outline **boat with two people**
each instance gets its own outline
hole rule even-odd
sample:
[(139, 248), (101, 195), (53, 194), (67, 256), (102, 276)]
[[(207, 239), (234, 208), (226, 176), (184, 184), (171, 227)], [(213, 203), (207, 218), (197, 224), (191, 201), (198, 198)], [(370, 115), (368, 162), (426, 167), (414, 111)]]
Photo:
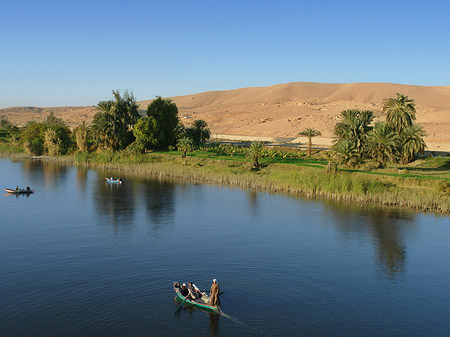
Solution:
[(116, 179), (112, 177), (110, 178), (105, 177), (106, 181), (109, 183), (116, 183), (120, 184), (124, 181), (120, 178)]
[(207, 295), (205, 291), (201, 291), (192, 283), (188, 283), (188, 285), (173, 281), (173, 287), (175, 292), (177, 296), (177, 299), (182, 301), (179, 307), (181, 307), (181, 304), (186, 303), (217, 313), (221, 313), (220, 306), (216, 305), (210, 305), (211, 298)]
[(18, 186), (14, 189), (4, 188), (4, 189), (6, 193), (15, 194), (32, 194), (34, 193), (34, 189), (33, 191), (28, 185), (26, 188), (22, 189), (21, 190)]

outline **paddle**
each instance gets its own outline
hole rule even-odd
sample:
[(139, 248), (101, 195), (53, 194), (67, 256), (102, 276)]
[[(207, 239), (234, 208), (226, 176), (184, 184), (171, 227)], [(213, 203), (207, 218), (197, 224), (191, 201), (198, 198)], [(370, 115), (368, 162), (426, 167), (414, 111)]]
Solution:
[(187, 295), (182, 302), (177, 308), (174, 313), (176, 313), (179, 309), (184, 303), (187, 299), (189, 295)]

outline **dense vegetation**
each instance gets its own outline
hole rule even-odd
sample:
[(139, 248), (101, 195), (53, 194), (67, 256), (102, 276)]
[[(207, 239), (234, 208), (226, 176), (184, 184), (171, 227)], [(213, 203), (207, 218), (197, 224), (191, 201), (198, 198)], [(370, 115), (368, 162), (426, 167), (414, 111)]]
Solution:
[(421, 126), (414, 123), (416, 113), (414, 102), (405, 95), (397, 93), (397, 97), (383, 100), (382, 110), (386, 115), (386, 122), (380, 122), (372, 126), (374, 115), (372, 111), (354, 109), (342, 111), (340, 121), (335, 125), (334, 132), (335, 136), (333, 149), (338, 160), (348, 166), (356, 166), (368, 160), (374, 160), (379, 167), (385, 167), (387, 163), (408, 163), (414, 160), (416, 154), (423, 154), (426, 147), (424, 140), (425, 133)]
[(20, 148), (32, 155), (52, 155), (76, 154), (65, 159), (91, 165), (105, 165), (131, 172), (154, 174), (170, 177), (185, 177), (189, 179), (235, 184), (244, 186), (338, 199), (345, 199), (439, 210), (450, 213), (450, 160), (442, 158), (430, 158), (411, 164), (425, 149), (424, 130), (415, 123), (415, 106), (412, 100), (401, 94), (383, 101), (383, 110), (386, 115), (386, 122), (373, 124), (374, 115), (372, 111), (352, 109), (342, 111), (340, 119), (334, 128), (335, 142), (331, 151), (312, 151), (312, 138), (321, 134), (318, 130), (307, 128), (298, 134), (308, 137), (308, 150), (269, 147), (259, 141), (238, 146), (216, 142), (208, 142), (211, 133), (205, 120), (196, 120), (187, 128), (180, 122), (176, 105), (171, 100), (158, 97), (149, 104), (144, 117), (140, 116), (133, 93), (113, 91), (113, 100), (98, 102), (99, 112), (95, 115), (92, 125), (82, 124), (71, 132), (61, 119), (50, 114), (44, 123), (29, 123), (20, 129), (5, 120), (1, 121), (0, 136), (4, 143), (1, 148), (1, 152), (11, 152)]

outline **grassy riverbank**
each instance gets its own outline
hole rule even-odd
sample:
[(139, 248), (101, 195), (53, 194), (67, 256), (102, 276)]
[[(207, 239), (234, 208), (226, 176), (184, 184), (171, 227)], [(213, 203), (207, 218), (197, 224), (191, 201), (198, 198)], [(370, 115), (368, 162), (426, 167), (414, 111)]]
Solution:
[(288, 163), (265, 162), (262, 169), (258, 171), (252, 171), (250, 162), (244, 157), (216, 157), (193, 154), (184, 160), (178, 152), (138, 155), (106, 152), (97, 154), (79, 154), (74, 156), (62, 157), (58, 159), (73, 163), (123, 172), (127, 174), (143, 175), (169, 179), (222, 184), (310, 197), (339, 200), (349, 200), (361, 203), (372, 203), (386, 205), (405, 206), (417, 209), (450, 213), (450, 179), (448, 179), (450, 160), (443, 158), (431, 158), (420, 165), (368, 171), (358, 170), (339, 170), (335, 175), (326, 173), (326, 161), (319, 159), (306, 159)]
[(26, 157), (27, 155), (22, 147), (14, 145), (12, 145), (9, 143), (0, 143), (0, 157), (5, 157), (3, 158), (10, 157), (8, 158)]
[[(346, 200), (361, 203), (371, 203), (383, 205), (403, 206), (423, 210), (450, 213), (450, 158), (429, 158), (404, 166), (395, 166), (385, 169), (376, 169), (370, 168), (353, 170), (341, 168), (335, 175), (326, 173), (327, 161), (319, 155), (315, 157), (291, 158), (275, 160), (267, 158), (262, 159), (262, 168), (257, 171), (251, 170), (252, 163), (244, 156), (222, 156), (209, 153), (193, 152), (185, 159), (181, 158), (181, 152), (163, 152), (138, 155), (123, 151), (124, 152), (81, 153), (70, 156), (46, 157), (51, 160), (121, 172), (128, 175), (150, 176), (159, 178), (197, 182), (222, 184), (309, 197), (337, 200)], [(3, 157), (22, 157), (26, 156), (21, 149), (5, 145), (0, 147), (0, 151)]]

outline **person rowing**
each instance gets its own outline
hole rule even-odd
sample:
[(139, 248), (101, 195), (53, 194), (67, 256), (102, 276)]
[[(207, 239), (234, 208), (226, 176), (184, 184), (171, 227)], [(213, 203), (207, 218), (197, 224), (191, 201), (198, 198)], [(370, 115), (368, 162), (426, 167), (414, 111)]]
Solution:
[(189, 294), (190, 298), (194, 300), (196, 300), (202, 297), (202, 295), (198, 287), (194, 286), (196, 285), (191, 282), (188, 282), (188, 287), (187, 287)]

